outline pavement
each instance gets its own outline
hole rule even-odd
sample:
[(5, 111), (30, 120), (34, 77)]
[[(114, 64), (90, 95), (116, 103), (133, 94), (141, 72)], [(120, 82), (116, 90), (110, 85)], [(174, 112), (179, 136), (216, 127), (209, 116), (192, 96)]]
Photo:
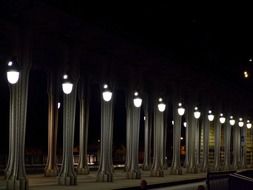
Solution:
[[(58, 185), (56, 177), (44, 177), (43, 174), (38, 174), (28, 175), (29, 185), (29, 190), (68, 190), (72, 189), (81, 190), (87, 189), (88, 190), (98, 190), (121, 189), (135, 189), (139, 187), (141, 179), (126, 179), (126, 173), (122, 170), (114, 170), (114, 182), (96, 182), (96, 171), (91, 171), (89, 175), (78, 175), (77, 180), (77, 185), (73, 186), (68, 186)], [(186, 185), (189, 184), (199, 184), (197, 183), (203, 184), (205, 183), (206, 173), (191, 174), (175, 175), (170, 175), (169, 170), (165, 170), (165, 177), (150, 177), (150, 171), (142, 171), (142, 179), (146, 180), (150, 188), (155, 189), (181, 189), (174, 186), (180, 187), (191, 186), (195, 189), (196, 185)], [(0, 189), (6, 189), (6, 182), (3, 176), (0, 176)]]

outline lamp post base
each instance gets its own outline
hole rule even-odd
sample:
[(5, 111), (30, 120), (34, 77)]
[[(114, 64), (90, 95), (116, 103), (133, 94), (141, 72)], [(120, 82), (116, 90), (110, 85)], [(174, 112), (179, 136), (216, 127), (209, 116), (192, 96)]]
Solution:
[(151, 176), (154, 177), (164, 177), (164, 171), (162, 170), (154, 170), (152, 171), (151, 172)]
[(127, 172), (127, 179), (140, 179), (141, 177), (141, 172), (139, 171), (133, 170), (135, 171), (131, 171)]
[(58, 184), (60, 185), (64, 185), (68, 186), (73, 185), (77, 185), (77, 177), (75, 176), (62, 176), (58, 177)]
[(89, 173), (89, 168), (87, 167), (82, 167), (84, 168), (79, 168), (77, 169), (77, 173), (80, 175), (88, 175)]
[(95, 181), (100, 182), (113, 182), (113, 175), (114, 174), (110, 173), (101, 172), (97, 174), (97, 180)]
[(12, 178), (7, 180), (7, 184), (6, 189), (9, 190), (27, 190), (29, 189), (29, 185), (28, 180), (27, 178), (14, 179)]
[(44, 172), (45, 177), (56, 177), (58, 173), (58, 172), (57, 168), (53, 168), (55, 169), (45, 169), (45, 174)]
[(171, 168), (170, 174), (175, 175), (182, 175), (183, 174), (182, 169), (183, 168)]

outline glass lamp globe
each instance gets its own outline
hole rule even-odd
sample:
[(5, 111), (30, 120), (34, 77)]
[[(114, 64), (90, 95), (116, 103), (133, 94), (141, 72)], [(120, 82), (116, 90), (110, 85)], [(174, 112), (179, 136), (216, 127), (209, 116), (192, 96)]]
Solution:
[(158, 101), (159, 102), (157, 106), (158, 106), (158, 110), (161, 112), (164, 112), (166, 108), (166, 105), (167, 104), (163, 103), (163, 99), (161, 98), (159, 98)]
[(243, 127), (244, 125), (243, 119), (241, 118), (239, 118), (239, 122), (238, 123), (239, 127)]
[(213, 115), (211, 110), (209, 110), (208, 113), (208, 119), (209, 121), (213, 121), (214, 119), (214, 115)]
[(246, 127), (249, 129), (251, 129), (252, 125), (249, 120), (247, 120)]
[(11, 61), (8, 62), (7, 78), (8, 82), (11, 84), (16, 84), (18, 82), (20, 73), (15, 67), (14, 63)]
[(199, 119), (201, 115), (200, 110), (199, 112), (198, 107), (195, 107), (194, 110), (195, 110), (194, 113), (194, 117), (195, 119)]
[(68, 75), (65, 74), (63, 77), (62, 89), (64, 93), (68, 95), (69, 94), (72, 92), (73, 87), (73, 83), (71, 82), (70, 81)]
[(231, 126), (234, 126), (235, 124), (235, 119), (232, 117), (234, 116), (230, 116), (230, 118), (229, 122)]
[(138, 108), (141, 107), (142, 103), (142, 99), (138, 96), (138, 92), (135, 92), (134, 95), (135, 96), (133, 100), (134, 106)]
[(221, 112), (219, 120), (221, 124), (224, 124), (226, 120), (226, 119), (223, 115)]
[(105, 83), (103, 87), (104, 89), (104, 90), (102, 94), (103, 99), (106, 103), (107, 102), (111, 101), (112, 97), (112, 92), (108, 89), (108, 85), (106, 84)]
[(182, 103), (178, 103), (178, 109), (177, 110), (179, 115), (182, 116), (183, 116), (185, 112), (185, 108), (183, 106), (182, 108)]
[(187, 127), (187, 122), (183, 122), (183, 126), (186, 127)]

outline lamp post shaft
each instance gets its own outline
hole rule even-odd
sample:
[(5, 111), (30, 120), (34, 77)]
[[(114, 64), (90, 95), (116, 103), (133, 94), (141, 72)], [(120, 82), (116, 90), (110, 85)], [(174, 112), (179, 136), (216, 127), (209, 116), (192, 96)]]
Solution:
[(57, 176), (58, 166), (57, 168), (56, 157), (57, 138), (58, 122), (58, 110), (57, 106), (58, 102), (57, 78), (55, 74), (56, 73), (50, 73), (48, 77), (48, 89), (47, 87), (48, 95), (48, 154), (47, 161), (45, 169), (45, 176)]
[(88, 134), (89, 116), (89, 102), (90, 98), (89, 93), (89, 88), (87, 85), (86, 90), (83, 83), (81, 83), (79, 90), (79, 96), (80, 114), (79, 112), (80, 118), (80, 125), (79, 123), (80, 128), (80, 132), (79, 136), (80, 136), (79, 142), (80, 146), (79, 159), (78, 170), (77, 168), (78, 174), (84, 174), (82, 175), (89, 174), (89, 171), (87, 157), (88, 138)]
[(74, 136), (75, 121), (76, 105), (77, 84), (77, 80), (73, 82), (73, 87), (72, 91), (69, 95), (64, 94), (63, 109), (63, 159), (61, 168), (58, 177), (58, 184), (63, 185), (76, 185), (77, 181), (76, 173), (75, 173), (74, 169), (73, 156)]
[(11, 90), (10, 97), (11, 95), (10, 102), (10, 137), (9, 141), (11, 150), (10, 150), (6, 172), (7, 190), (24, 190), (28, 189), (28, 180), (26, 176), (25, 169), (24, 157), (25, 145), (26, 123), (27, 110), (28, 88), (28, 82), (29, 78), (30, 66), (24, 64), (20, 76), (18, 83), (10, 86)]

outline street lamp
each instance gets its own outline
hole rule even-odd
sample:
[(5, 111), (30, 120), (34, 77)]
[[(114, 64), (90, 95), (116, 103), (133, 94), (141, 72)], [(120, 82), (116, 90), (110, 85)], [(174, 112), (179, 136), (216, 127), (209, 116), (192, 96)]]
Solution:
[(135, 92), (134, 95), (134, 99), (133, 100), (134, 106), (138, 108), (141, 107), (142, 103), (142, 99), (139, 97), (139, 93), (137, 92)]
[(70, 80), (68, 75), (66, 73), (64, 76), (63, 74), (63, 79), (62, 88), (63, 92), (67, 95), (71, 93), (73, 88), (73, 84)]
[(103, 98), (105, 102), (109, 102), (112, 98), (112, 93), (109, 89), (107, 84), (104, 84), (103, 89), (104, 87), (104, 90), (102, 94)]
[(201, 113), (198, 109), (198, 107), (195, 107), (194, 110), (194, 115), (195, 119), (199, 119), (201, 115)]
[(179, 115), (182, 116), (183, 116), (185, 112), (185, 108), (183, 106), (182, 108), (182, 103), (178, 103), (178, 109), (177, 110)]
[(248, 119), (246, 125), (248, 129), (251, 129), (252, 125)]
[(239, 122), (238, 123), (239, 127), (243, 127), (244, 125), (243, 119), (241, 118), (239, 118)]
[(211, 110), (209, 110), (208, 113), (208, 119), (210, 122), (214, 120), (214, 116)]
[(229, 122), (231, 126), (234, 126), (235, 124), (235, 119), (232, 117), (234, 116), (230, 116), (230, 118)]
[(160, 112), (164, 112), (166, 108), (166, 104), (164, 102), (163, 104), (163, 99), (162, 98), (158, 98), (160, 99), (157, 101), (159, 101), (158, 105), (158, 109)]
[(226, 120), (226, 119), (223, 115), (221, 112), (219, 120), (221, 124), (224, 124)]
[(186, 127), (187, 127), (187, 122), (183, 122), (183, 126)]
[(19, 75), (20, 73), (17, 67), (17, 65), (16, 61), (9, 61), (8, 64), (7, 75), (7, 79), (10, 84), (15, 84), (17, 83), (19, 79)]

